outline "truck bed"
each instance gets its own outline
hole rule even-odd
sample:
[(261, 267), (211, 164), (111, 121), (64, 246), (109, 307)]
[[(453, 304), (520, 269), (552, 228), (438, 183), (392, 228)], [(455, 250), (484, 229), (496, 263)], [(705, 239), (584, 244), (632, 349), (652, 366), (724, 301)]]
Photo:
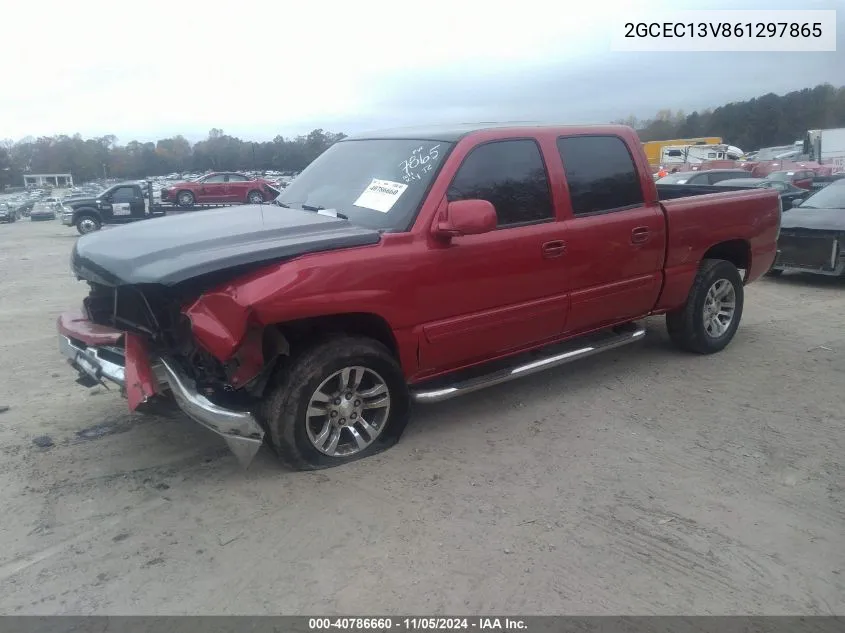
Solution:
[(657, 185), (658, 197), (666, 217), (666, 254), (664, 262), (665, 284), (657, 309), (671, 309), (683, 303), (698, 269), (698, 264), (704, 257), (719, 257), (719, 253), (707, 255), (713, 244), (730, 243), (727, 248), (739, 250), (739, 256), (748, 260), (745, 278), (748, 283), (768, 272), (776, 256), (776, 242), (780, 224), (781, 208), (778, 192), (774, 189), (744, 188), (713, 185)]
[(753, 187), (743, 187), (716, 185), (674, 184), (656, 184), (658, 196), (661, 201), (687, 197), (698, 196), (708, 194), (740, 191), (748, 189), (753, 189)]

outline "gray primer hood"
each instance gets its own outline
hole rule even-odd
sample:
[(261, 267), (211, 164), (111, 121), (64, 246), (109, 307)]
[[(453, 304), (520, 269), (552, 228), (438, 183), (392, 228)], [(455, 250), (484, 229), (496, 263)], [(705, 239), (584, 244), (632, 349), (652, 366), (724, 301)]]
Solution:
[(241, 205), (222, 209), (190, 212), (174, 216), (150, 219), (88, 234), (78, 239), (71, 256), (73, 272), (80, 278), (109, 285), (158, 284), (170, 286), (201, 276), (229, 269), (278, 261), (313, 252), (377, 244), (381, 238), (378, 231), (355, 226), (348, 221), (315, 213), (270, 205)]
[(783, 213), (781, 224), (781, 229), (801, 229), (835, 231), (845, 231), (845, 209), (829, 209), (795, 207)]

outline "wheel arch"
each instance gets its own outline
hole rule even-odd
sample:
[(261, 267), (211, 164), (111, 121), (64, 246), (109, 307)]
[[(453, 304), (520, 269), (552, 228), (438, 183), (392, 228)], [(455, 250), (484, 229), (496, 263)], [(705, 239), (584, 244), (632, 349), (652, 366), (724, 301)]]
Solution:
[(384, 345), (391, 353), (398, 362), (400, 358), (399, 345), (392, 328), (384, 317), (375, 313), (365, 312), (350, 312), (302, 318), (270, 325), (284, 336), (294, 351), (299, 347), (312, 344), (316, 341), (329, 336), (345, 334), (352, 336), (360, 336), (373, 339)]
[(751, 247), (750, 243), (744, 239), (733, 239), (717, 243), (709, 247), (702, 257), (702, 261), (709, 259), (718, 259), (727, 261), (731, 263), (738, 269), (744, 271), (743, 280), (747, 277), (752, 262)]
[(85, 206), (74, 209), (72, 220), (72, 225), (75, 226), (78, 222), (81, 217), (89, 215), (95, 217), (102, 225), (102, 218), (99, 210), (92, 206)]

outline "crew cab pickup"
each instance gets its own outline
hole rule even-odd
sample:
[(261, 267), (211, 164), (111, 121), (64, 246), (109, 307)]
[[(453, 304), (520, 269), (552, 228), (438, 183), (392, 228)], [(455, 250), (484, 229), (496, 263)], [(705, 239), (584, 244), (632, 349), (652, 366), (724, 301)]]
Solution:
[(160, 209), (156, 209), (144, 195), (144, 190), (138, 183), (120, 183), (110, 187), (93, 197), (67, 199), (61, 203), (61, 220), (64, 225), (76, 227), (78, 232), (83, 235), (99, 230), (103, 225), (124, 224), (146, 219), (163, 214)]
[(270, 201), (280, 194), (280, 189), (276, 187), (269, 181), (262, 179), (254, 179), (244, 174), (232, 172), (218, 172), (205, 175), (193, 181), (180, 182), (167, 186), (161, 190), (161, 203), (169, 203), (184, 207), (191, 207), (197, 204), (229, 204), (242, 203), (257, 204)]
[(705, 186), (656, 186), (636, 133), (629, 127), (466, 126), (461, 128), (404, 130), (346, 138), (323, 153), (270, 205), (254, 205), (165, 218), (79, 238), (70, 259), (74, 274), (90, 286), (81, 310), (58, 317), (59, 348), (86, 386), (109, 380), (122, 388), (131, 410), (153, 407), (158, 399), (174, 401), (187, 415), (222, 436), (245, 466), (266, 439), (285, 463), (298, 470), (334, 466), (381, 451), (396, 442), (406, 425), (411, 404), (441, 401), (641, 340), (646, 333), (642, 318), (665, 313), (670, 338), (682, 349), (701, 354), (719, 352), (734, 338), (743, 310), (744, 286), (768, 272), (775, 258), (781, 211), (777, 191), (766, 189), (711, 191)]

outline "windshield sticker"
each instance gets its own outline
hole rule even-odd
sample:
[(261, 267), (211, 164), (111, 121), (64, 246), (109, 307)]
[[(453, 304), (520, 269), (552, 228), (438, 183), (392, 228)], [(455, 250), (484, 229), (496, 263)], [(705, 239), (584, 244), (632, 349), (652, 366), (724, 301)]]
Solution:
[(385, 213), (389, 212), (399, 198), (408, 187), (408, 185), (387, 180), (372, 179), (371, 183), (353, 204), (355, 206), (366, 208)]
[(399, 167), (401, 168), (403, 181), (407, 183), (416, 180), (420, 180), (424, 174), (432, 171), (435, 163), (439, 157), (439, 143), (425, 153), (423, 145), (414, 150), (409, 158), (399, 163)]

